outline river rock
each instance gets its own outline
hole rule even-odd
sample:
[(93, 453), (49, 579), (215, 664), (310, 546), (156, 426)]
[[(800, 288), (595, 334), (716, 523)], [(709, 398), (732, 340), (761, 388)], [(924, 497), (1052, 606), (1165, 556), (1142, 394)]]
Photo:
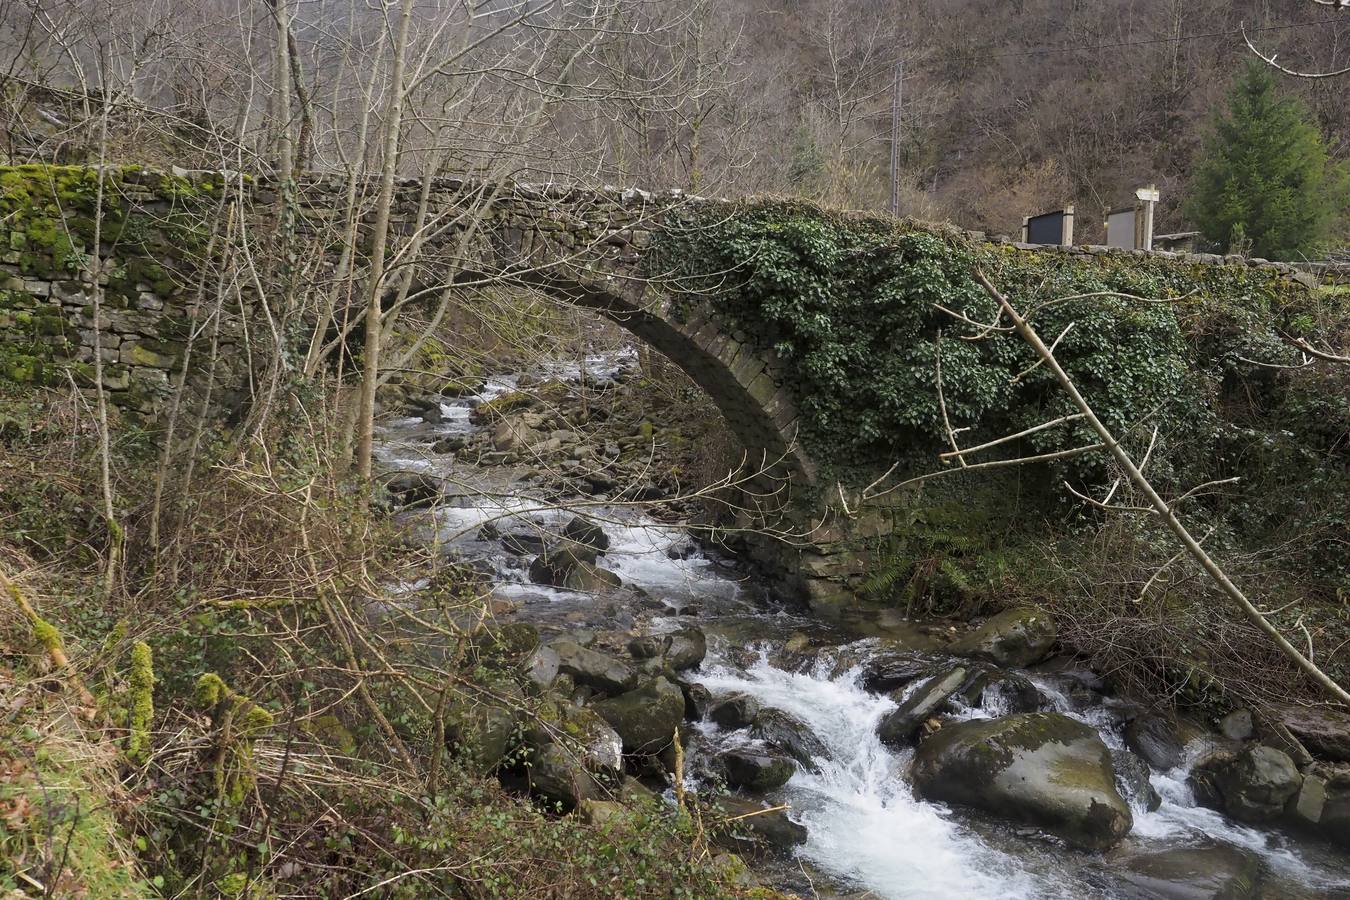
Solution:
[(523, 713), (503, 706), (464, 703), (451, 708), (446, 714), (445, 737), (447, 746), (461, 762), (482, 774), (494, 772), (504, 764), (520, 744)]
[(664, 657), (668, 666), (676, 671), (680, 671), (697, 667), (706, 658), (707, 648), (707, 640), (703, 630), (696, 626), (688, 625), (667, 635), (669, 642), (664, 652)]
[(399, 505), (405, 506), (425, 503), (439, 498), (442, 494), (443, 486), (440, 480), (427, 474), (403, 472), (393, 476), (386, 483), (386, 489)]
[(595, 711), (611, 725), (621, 738), (625, 752), (649, 754), (657, 753), (671, 744), (674, 733), (684, 719), (685, 699), (679, 688), (664, 677), (657, 677), (639, 688), (594, 704)]
[(530, 788), (533, 792), (547, 800), (558, 804), (565, 810), (575, 809), (582, 801), (603, 799), (605, 792), (595, 777), (587, 771), (574, 754), (557, 745), (549, 744), (535, 754), (529, 769)]
[(806, 842), (808, 835), (806, 828), (790, 820), (782, 809), (767, 811), (761, 802), (730, 796), (718, 798), (717, 805), (724, 814), (725, 826), (715, 828), (714, 839), (719, 845), (737, 852), (752, 852), (759, 849), (783, 852)]
[(581, 763), (587, 771), (600, 776), (608, 782), (615, 782), (623, 772), (622, 739), (616, 732), (594, 709), (563, 700), (541, 705), (522, 732), (525, 745), (537, 751), (551, 744), (560, 746)]
[(1130, 809), (1117, 790), (1109, 751), (1091, 726), (1057, 713), (1027, 713), (999, 719), (970, 721), (947, 725), (924, 741), (917, 750), (911, 769), (916, 792), (926, 798), (975, 807), (1014, 820), (1038, 826), (1075, 845), (1097, 850), (1109, 848), (1120, 841), (1133, 825)]
[(1151, 784), (1151, 771), (1147, 763), (1138, 755), (1127, 749), (1111, 750), (1111, 759), (1121, 793), (1134, 808), (1141, 808), (1150, 812), (1158, 809), (1161, 804), (1160, 796)]
[(1177, 767), (1185, 760), (1187, 746), (1206, 735), (1205, 730), (1197, 724), (1186, 719), (1147, 712), (1137, 716), (1128, 723), (1125, 730), (1125, 739), (1128, 746), (1146, 760), (1153, 768), (1164, 771)]
[(544, 552), (546, 542), (543, 534), (537, 531), (514, 531), (505, 533), (500, 536), (500, 545), (509, 552), (518, 555), (540, 554)]
[(1291, 707), (1281, 713), (1281, 719), (1285, 727), (1312, 753), (1331, 761), (1350, 762), (1350, 714), (1324, 708)]
[(713, 702), (711, 693), (707, 687), (700, 683), (680, 679), (675, 682), (680, 688), (685, 700), (685, 718), (691, 721), (697, 721), (705, 718)]
[(751, 727), (752, 735), (772, 747), (790, 756), (801, 765), (813, 771), (818, 770), (817, 758), (829, 758), (828, 749), (806, 724), (780, 709), (762, 709), (755, 717)]
[(468, 441), (466, 437), (461, 435), (452, 435), (437, 440), (432, 445), (432, 451), (437, 454), (450, 454), (460, 452), (466, 448)]
[(890, 746), (901, 747), (910, 744), (919, 728), (931, 717), (938, 712), (961, 687), (967, 676), (967, 668), (958, 666), (943, 674), (933, 676), (914, 689), (898, 708), (885, 715), (878, 724), (877, 733), (881, 740)]
[(743, 790), (762, 793), (776, 789), (786, 783), (795, 772), (795, 767), (790, 759), (775, 753), (746, 748), (738, 748), (723, 752), (718, 760), (725, 774), (728, 786)]
[(862, 667), (861, 683), (865, 690), (876, 693), (887, 693), (904, 686), (920, 678), (932, 675), (935, 664), (931, 657), (916, 652), (904, 651), (893, 651), (875, 655), (865, 661)]
[(1287, 809), (1287, 821), (1342, 847), (1350, 849), (1350, 766), (1330, 766), (1319, 764), (1311, 767), (1305, 774), (1298, 793)]
[(1272, 822), (1281, 815), (1288, 801), (1298, 793), (1303, 779), (1291, 759), (1281, 751), (1261, 745), (1253, 745), (1246, 748), (1217, 769), (1214, 775), (1214, 783), (1222, 802), (1222, 809), (1234, 818), (1247, 823), (1258, 824)]
[(715, 700), (709, 710), (708, 717), (722, 728), (729, 729), (737, 729), (750, 725), (760, 711), (760, 704), (753, 696), (740, 692), (734, 692)]
[(621, 577), (611, 571), (590, 563), (579, 562), (566, 573), (561, 586), (570, 590), (591, 593), (601, 593), (621, 587), (623, 583)]
[(577, 516), (568, 521), (562, 531), (562, 536), (575, 543), (592, 548), (597, 552), (601, 553), (609, 549), (611, 540), (600, 525)]
[(584, 564), (594, 564), (596, 557), (592, 548), (570, 542), (565, 542), (552, 546), (546, 547), (530, 565), (529, 576), (533, 583), (563, 587), (571, 570)]
[(986, 660), (1001, 666), (1023, 667), (1033, 664), (1046, 656), (1055, 643), (1057, 632), (1052, 619), (1045, 611), (1034, 608), (1017, 608), (1002, 612), (990, 618), (982, 625), (954, 641), (947, 649), (951, 654)]
[(1119, 866), (1113, 874), (1111, 896), (1123, 900), (1259, 900), (1260, 865), (1257, 857), (1248, 851), (1225, 844), (1214, 844), (1200, 847), (1179, 847), (1154, 852), (1140, 853), (1113, 861)]
[(1044, 701), (1040, 691), (1030, 679), (1020, 673), (1004, 669), (997, 669), (982, 673), (976, 684), (978, 691), (973, 695), (965, 689), (961, 692), (971, 706), (978, 705), (995, 716), (1039, 711)]
[(491, 438), (493, 447), (496, 451), (502, 452), (526, 450), (543, 442), (545, 438), (537, 429), (529, 424), (526, 415), (518, 414), (510, 414), (494, 425)]
[(579, 685), (586, 685), (605, 693), (621, 693), (633, 687), (636, 682), (637, 674), (629, 665), (599, 652), (583, 647), (575, 641), (564, 639), (554, 641), (548, 645), (558, 656), (558, 667), (560, 672), (569, 676)]

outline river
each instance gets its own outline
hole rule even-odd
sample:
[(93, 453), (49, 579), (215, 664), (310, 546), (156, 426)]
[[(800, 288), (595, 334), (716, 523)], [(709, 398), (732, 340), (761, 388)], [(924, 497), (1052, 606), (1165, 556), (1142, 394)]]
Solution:
[[(886, 898), (1041, 900), (1125, 897), (1217, 897), (1203, 854), (1259, 858), (1263, 888), (1255, 896), (1270, 898), (1350, 898), (1350, 862), (1334, 849), (1276, 830), (1245, 827), (1195, 803), (1182, 767), (1149, 773), (1162, 804), (1153, 812), (1133, 799), (1134, 828), (1121, 846), (1103, 855), (1074, 850), (1033, 830), (915, 798), (907, 778), (910, 751), (894, 751), (878, 739), (875, 726), (896, 701), (863, 689), (860, 676), (867, 661), (897, 636), (912, 634), (915, 626), (883, 615), (863, 626), (820, 623), (777, 599), (736, 563), (701, 550), (681, 527), (654, 521), (636, 508), (583, 498), (551, 499), (508, 467), (472, 465), (427, 452), (431, 437), (472, 434), (471, 408), (517, 387), (520, 375), (491, 377), (477, 394), (442, 403), (442, 421), (430, 426), (418, 418), (386, 423), (378, 452), (384, 467), (433, 474), (446, 482), (446, 495), (424, 537), (490, 574), (496, 596), (512, 601), (515, 615), (550, 633), (581, 629), (670, 629), (694, 619), (709, 635), (709, 656), (691, 677), (717, 696), (740, 691), (807, 724), (826, 752), (813, 769), (801, 765), (785, 786), (765, 799), (790, 804), (790, 817), (807, 828), (809, 837), (793, 859), (756, 867), (765, 880), (806, 896), (872, 896)], [(602, 525), (612, 542), (602, 561), (632, 589), (627, 602), (530, 583), (526, 570), (529, 557), (508, 553), (483, 525), (555, 531), (578, 513)], [(1086, 722), (1113, 748), (1123, 748), (1124, 705), (1090, 688), (1091, 674), (1062, 669), (1026, 671), (1047, 707)], [(1136, 878), (1125, 886), (1116, 878), (1142, 856), (1179, 850), (1196, 850), (1194, 874), (1164, 888)], [(700, 754), (751, 741), (747, 732), (699, 722)], [(632, 353), (597, 355), (584, 361), (588, 378), (608, 379), (633, 364)], [(1001, 712), (999, 697), (988, 692), (977, 704), (958, 710), (957, 718), (986, 718)], [(559, 363), (536, 375), (575, 380), (581, 372), (576, 363)], [(817, 651), (804, 658), (783, 648), (804, 634)], [(697, 776), (690, 776), (690, 789), (705, 788)]]

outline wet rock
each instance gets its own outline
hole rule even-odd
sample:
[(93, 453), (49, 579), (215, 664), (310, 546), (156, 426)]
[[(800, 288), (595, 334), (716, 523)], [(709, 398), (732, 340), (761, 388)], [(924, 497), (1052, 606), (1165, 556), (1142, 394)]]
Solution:
[(829, 752), (825, 745), (810, 729), (807, 725), (784, 711), (770, 708), (761, 710), (752, 723), (751, 734), (777, 750), (787, 754), (804, 767), (815, 771), (818, 767), (817, 758), (828, 758)]
[(877, 728), (878, 735), (883, 742), (893, 747), (902, 747), (912, 743), (915, 734), (926, 721), (940, 710), (961, 687), (967, 677), (967, 668), (957, 666), (945, 673), (931, 677), (917, 687), (901, 702), (900, 706), (883, 717)]
[(693, 668), (701, 664), (707, 654), (707, 638), (700, 627), (689, 625), (667, 635), (669, 643), (664, 652), (666, 663), (673, 669), (677, 671)]
[(577, 544), (591, 548), (600, 554), (610, 548), (610, 539), (600, 525), (577, 516), (568, 521), (561, 532), (563, 537)]
[(519, 555), (541, 554), (545, 549), (545, 540), (543, 534), (536, 531), (514, 531), (500, 535), (500, 545), (509, 552)]
[(1127, 900), (1259, 900), (1260, 864), (1255, 854), (1224, 844), (1199, 847), (1183, 847), (1131, 855), (1118, 861), (1119, 869), (1113, 873), (1111, 896)]
[(1040, 711), (1045, 701), (1040, 691), (1030, 679), (1020, 673), (1000, 669), (983, 673), (979, 693), (972, 697), (965, 693), (970, 705), (979, 705), (993, 715), (1002, 715)]
[(645, 635), (634, 638), (628, 642), (627, 648), (629, 652), (635, 659), (642, 660), (657, 658), (661, 656), (665, 649), (666, 644), (664, 636), (650, 635)]
[(746, 748), (727, 750), (719, 756), (720, 766), (725, 773), (727, 785), (733, 788), (760, 793), (768, 792), (784, 785), (796, 771), (792, 761), (786, 757), (775, 753)]
[[(529, 574), (531, 582), (580, 590), (590, 589), (572, 585), (593, 584), (607, 587), (620, 585), (618, 576), (595, 566), (595, 551), (588, 547), (570, 542), (546, 548), (530, 565)], [(573, 574), (578, 571), (582, 573), (573, 579)]]
[(559, 746), (551, 744), (544, 747), (535, 754), (529, 769), (530, 790), (544, 799), (558, 804), (565, 810), (575, 809), (583, 801), (603, 799), (605, 792), (597, 779), (583, 767), (574, 755)]
[(1150, 781), (1151, 771), (1147, 763), (1136, 754), (1128, 750), (1111, 750), (1112, 764), (1121, 793), (1133, 808), (1154, 811), (1160, 807), (1162, 800)]
[(1125, 730), (1125, 739), (1128, 746), (1146, 760), (1153, 768), (1164, 771), (1174, 768), (1184, 762), (1186, 747), (1207, 734), (1203, 728), (1190, 720), (1148, 712), (1138, 716), (1128, 723)]
[(568, 571), (561, 586), (571, 590), (590, 593), (600, 593), (612, 590), (622, 586), (622, 579), (616, 573), (593, 564), (580, 562)]
[(1250, 740), (1254, 734), (1254, 725), (1251, 710), (1247, 709), (1237, 709), (1222, 718), (1219, 723), (1220, 732), (1227, 738), (1234, 741), (1243, 741)]
[(1350, 714), (1324, 708), (1292, 707), (1282, 712), (1280, 719), (1284, 726), (1312, 753), (1328, 760), (1342, 762), (1350, 762)]
[(749, 726), (760, 712), (760, 704), (753, 696), (739, 692), (734, 692), (714, 701), (708, 712), (708, 717), (722, 728), (729, 729), (736, 729)]
[(621, 738), (625, 752), (650, 754), (659, 752), (671, 744), (674, 733), (684, 719), (685, 700), (680, 688), (663, 677), (657, 677), (639, 688), (594, 704), (595, 711), (611, 725)]
[(950, 653), (989, 661), (1001, 666), (1023, 667), (1033, 664), (1046, 656), (1055, 643), (1057, 632), (1051, 617), (1043, 610), (1032, 608), (1018, 608), (999, 613), (974, 630), (959, 638), (947, 648)]
[(426, 503), (442, 496), (443, 486), (439, 479), (426, 474), (405, 472), (394, 475), (386, 483), (386, 489), (399, 505), (406, 506)]
[(444, 420), (440, 397), (423, 396), (410, 399), (407, 403), (407, 408), (410, 415), (419, 417), (429, 424), (441, 424)]
[(636, 682), (636, 672), (627, 664), (597, 651), (589, 649), (572, 640), (557, 640), (548, 645), (558, 656), (560, 672), (569, 676), (579, 685), (586, 685), (606, 693), (619, 693), (629, 690)]
[(736, 852), (753, 852), (757, 850), (784, 852), (807, 841), (808, 835), (806, 828), (790, 820), (782, 809), (768, 812), (762, 803), (737, 797), (727, 796), (718, 799), (717, 805), (723, 813), (724, 826), (716, 828), (714, 839), (719, 845)]
[(1090, 849), (1107, 849), (1120, 841), (1133, 825), (1130, 809), (1117, 790), (1109, 752), (1094, 729), (1081, 722), (1057, 713), (1026, 713), (993, 720), (970, 721), (947, 725), (924, 741), (915, 754), (911, 771), (916, 791), (922, 797), (978, 808), (1013, 820), (1035, 825), (1073, 844)]
[(685, 717), (693, 722), (703, 719), (707, 714), (713, 702), (711, 693), (707, 687), (700, 683), (680, 681), (678, 683), (685, 700)]
[(1299, 792), (1303, 777), (1287, 755), (1278, 750), (1260, 745), (1251, 745), (1235, 755), (1205, 766), (1197, 765), (1198, 769), (1210, 770), (1213, 784), (1224, 812), (1238, 820), (1253, 824), (1269, 823), (1279, 818), (1288, 802)]
[(1330, 842), (1350, 849), (1350, 766), (1338, 766), (1314, 765), (1305, 775), (1298, 793), (1288, 807), (1286, 820)]
[(861, 682), (866, 690), (876, 693), (887, 693), (910, 683), (920, 678), (932, 675), (935, 663), (932, 658), (915, 652), (903, 651), (894, 651), (873, 656), (863, 664)]

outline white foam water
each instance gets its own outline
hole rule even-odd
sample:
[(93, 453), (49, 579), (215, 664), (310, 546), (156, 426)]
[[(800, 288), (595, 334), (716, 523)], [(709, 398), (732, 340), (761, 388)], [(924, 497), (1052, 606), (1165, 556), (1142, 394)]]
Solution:
[(699, 680), (715, 693), (741, 691), (756, 697), (762, 705), (784, 710), (808, 726), (829, 750), (829, 758), (817, 760), (819, 772), (799, 768), (783, 790), (794, 819), (807, 827), (809, 839), (800, 852), (811, 863), (844, 882), (867, 888), (877, 897), (911, 900), (952, 900), (989, 897), (1016, 900), (1081, 897), (1034, 879), (1014, 858), (987, 845), (952, 819), (942, 807), (915, 799), (903, 774), (908, 758), (890, 751), (876, 738), (877, 721), (896, 705), (888, 698), (869, 694), (858, 685), (858, 669), (829, 676), (824, 669), (797, 674), (773, 667), (763, 657), (744, 672), (720, 665), (707, 666)]

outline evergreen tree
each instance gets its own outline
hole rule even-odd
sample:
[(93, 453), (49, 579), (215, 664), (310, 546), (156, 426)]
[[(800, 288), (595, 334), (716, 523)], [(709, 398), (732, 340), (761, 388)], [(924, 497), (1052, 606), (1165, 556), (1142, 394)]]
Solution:
[(1328, 156), (1320, 133), (1301, 101), (1281, 94), (1268, 67), (1254, 62), (1237, 81), (1231, 93), (1227, 112), (1219, 116), (1195, 175), (1193, 195), (1187, 211), (1207, 239), (1236, 251), (1249, 249), (1252, 255), (1274, 259), (1292, 259), (1317, 254), (1346, 206), (1345, 174)]

